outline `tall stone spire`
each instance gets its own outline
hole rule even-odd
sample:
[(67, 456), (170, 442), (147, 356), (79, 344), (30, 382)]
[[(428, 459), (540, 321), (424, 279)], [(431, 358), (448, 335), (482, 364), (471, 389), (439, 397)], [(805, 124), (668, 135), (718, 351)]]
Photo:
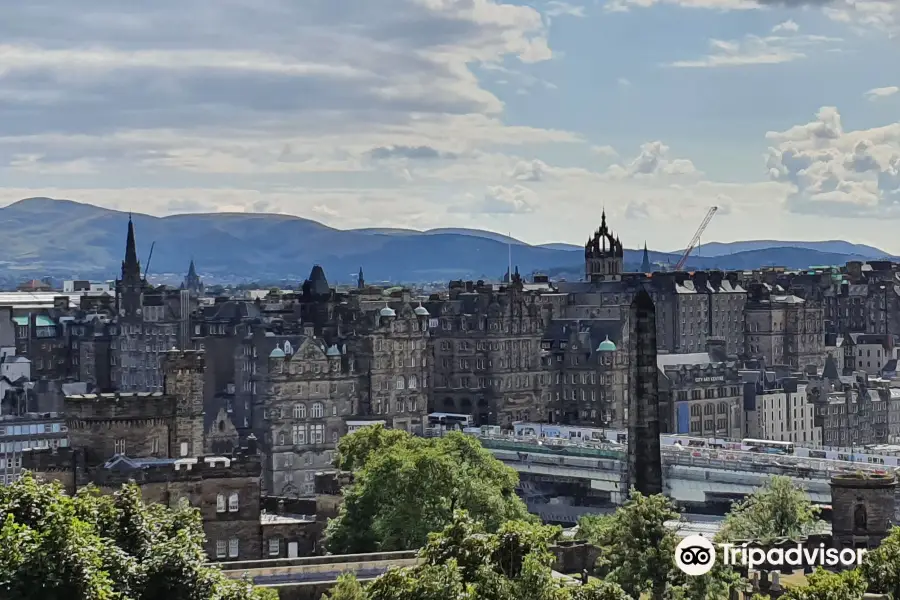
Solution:
[(656, 326), (655, 305), (649, 293), (642, 289), (636, 295), (629, 312), (629, 325), (631, 329), (630, 352), (630, 381), (628, 417), (628, 465), (629, 485), (645, 495), (661, 494), (663, 490), (660, 439), (660, 410), (659, 406)]
[(357, 289), (361, 289), (365, 288), (365, 281), (362, 267), (360, 267), (358, 272)]
[(643, 251), (643, 256), (641, 268), (641, 273), (652, 273), (652, 267), (650, 263), (649, 255), (646, 240)]
[(123, 282), (135, 283), (141, 279), (141, 269), (137, 256), (134, 226), (131, 215), (129, 215), (126, 243), (125, 258), (122, 264), (122, 269), (121, 278)]

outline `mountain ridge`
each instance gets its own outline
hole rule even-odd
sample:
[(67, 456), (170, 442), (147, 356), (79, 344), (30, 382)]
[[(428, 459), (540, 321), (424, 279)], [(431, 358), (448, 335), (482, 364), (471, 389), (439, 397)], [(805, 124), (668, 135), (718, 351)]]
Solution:
[[(421, 231), (397, 228), (338, 229), (301, 216), (265, 213), (211, 213), (170, 215), (162, 217), (103, 208), (83, 202), (39, 197), (19, 200), (0, 209), (0, 218), (14, 233), (0, 249), (0, 275), (6, 279), (40, 277), (107, 279), (117, 275), (124, 251), (126, 225), (129, 213), (134, 221), (139, 259), (150, 274), (184, 274), (192, 257), (202, 276), (220, 281), (304, 279), (314, 263), (322, 265), (332, 282), (352, 282), (361, 266), (368, 281), (444, 281), (457, 278), (497, 279), (506, 271), (510, 255), (521, 272), (561, 272), (579, 274), (583, 268), (583, 247), (561, 243), (534, 245), (494, 232), (462, 228), (443, 228)], [(785, 242), (777, 247), (760, 247), (764, 240), (718, 244), (722, 247), (742, 248), (748, 244), (757, 248), (713, 256), (691, 256), (687, 268), (749, 269), (773, 264), (793, 268), (870, 259), (888, 255), (875, 247), (837, 241), (817, 242)], [(650, 251), (651, 262), (675, 265), (683, 252)], [(639, 269), (642, 249), (625, 250), (626, 269)], [(147, 264), (151, 243), (155, 242), (151, 263)], [(846, 248), (849, 252), (829, 252), (834, 247)], [(717, 246), (707, 245), (713, 254)]]

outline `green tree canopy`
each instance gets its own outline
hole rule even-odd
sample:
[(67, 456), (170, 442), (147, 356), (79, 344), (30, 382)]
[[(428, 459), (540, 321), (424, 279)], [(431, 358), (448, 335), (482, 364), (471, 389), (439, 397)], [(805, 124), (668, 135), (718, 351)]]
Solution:
[(101, 495), (95, 488), (85, 488), (74, 497), (64, 495), (61, 485), (40, 483), (27, 473), (18, 482), (0, 487), (0, 597), (21, 600), (259, 600), (276, 597), (271, 592), (253, 588), (245, 582), (228, 580), (219, 570), (205, 565), (207, 559), (203, 549), (204, 535), (199, 514), (193, 509), (171, 510), (159, 504), (145, 505), (136, 486), (125, 486), (113, 495)]
[(734, 505), (726, 517), (717, 537), (724, 542), (740, 539), (755, 539), (766, 541), (781, 537), (797, 538), (821, 531), (822, 523), (819, 519), (819, 508), (812, 504), (807, 493), (801, 488), (795, 485), (788, 476), (774, 476), (743, 501)]
[(662, 495), (646, 496), (633, 490), (630, 499), (614, 513), (609, 515), (586, 515), (579, 520), (579, 533), (601, 551), (595, 571), (597, 575), (617, 584), (628, 594), (636, 598), (646, 594), (654, 598), (674, 598), (688, 600), (716, 600), (727, 596), (729, 584), (740, 580), (735, 573), (718, 563), (709, 574), (697, 577), (687, 577), (675, 565), (675, 549), (680, 540), (676, 529), (667, 526), (665, 522), (681, 520), (681, 516), (669, 499)]
[(560, 534), (559, 528), (546, 527), (523, 521), (510, 521), (502, 525), (497, 533), (486, 533), (485, 528), (462, 511), (456, 511), (450, 523), (442, 532), (430, 535), (427, 543), (420, 552), (421, 564), (416, 567), (392, 570), (365, 587), (351, 577), (342, 578), (328, 596), (328, 600), (495, 600), (632, 600), (618, 585), (596, 580), (584, 586), (554, 578), (551, 568), (553, 557), (548, 551), (548, 544)]
[(894, 527), (889, 534), (877, 548), (868, 552), (860, 568), (861, 572), (868, 584), (869, 591), (875, 593), (889, 594), (894, 598), (900, 598), (900, 527)]
[(338, 517), (329, 522), (326, 532), (326, 545), (331, 553), (357, 553), (421, 548), (430, 533), (442, 530), (451, 523), (455, 509), (465, 510), (490, 531), (497, 531), (506, 520), (535, 521), (515, 492), (518, 481), (517, 473), (497, 460), (473, 437), (454, 432), (442, 438), (424, 439), (414, 437), (405, 432), (375, 426), (361, 429), (341, 440), (335, 462), (341, 468), (353, 468), (354, 482), (346, 492)]
[(860, 572), (856, 569), (839, 573), (831, 573), (818, 567), (814, 572), (807, 577), (807, 585), (788, 588), (785, 594), (781, 596), (781, 600), (862, 600), (866, 589), (866, 583)]

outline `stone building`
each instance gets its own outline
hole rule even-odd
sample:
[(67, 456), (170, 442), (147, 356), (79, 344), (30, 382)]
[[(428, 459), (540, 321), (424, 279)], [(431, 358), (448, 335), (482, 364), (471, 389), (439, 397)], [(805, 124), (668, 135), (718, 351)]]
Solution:
[(412, 303), (407, 296), (378, 304), (369, 302), (361, 303), (358, 316), (352, 326), (352, 338), (348, 347), (354, 356), (350, 362), (359, 377), (359, 402), (356, 414), (363, 416), (375, 416), (385, 420), (391, 427), (422, 434), (426, 425), (431, 377), (429, 342), (430, 311), (419, 303)]
[(431, 322), (434, 358), (434, 381), (432, 396), (434, 411), (474, 415), (477, 424), (508, 425), (515, 421), (545, 421), (548, 416), (546, 403), (549, 399), (549, 373), (540, 358), (544, 327), (542, 292), (526, 290), (524, 283), (516, 271), (510, 284), (495, 290), (492, 285), (481, 282), (451, 282), (448, 300), (429, 301), (427, 307), (432, 316)]
[(163, 363), (166, 352), (173, 348), (189, 348), (190, 315), (196, 306), (196, 299), (189, 290), (170, 290), (162, 286), (155, 288), (145, 281), (137, 255), (134, 225), (129, 217), (125, 253), (120, 278), (116, 281), (117, 335), (112, 341), (111, 355), (113, 384), (121, 391), (160, 391), (163, 387)]
[(745, 310), (745, 355), (750, 358), (761, 358), (769, 365), (785, 365), (801, 370), (811, 365), (823, 368), (825, 359), (824, 344), (824, 319), (822, 306), (812, 300), (808, 301), (791, 294), (783, 294), (765, 284), (753, 285)]
[(604, 427), (622, 429), (626, 427), (625, 417), (628, 398), (628, 340), (627, 315), (620, 315), (618, 319), (553, 320), (541, 342), (541, 363), (547, 374), (541, 376), (545, 381), (547, 414), (545, 418), (550, 423)]
[(89, 466), (103, 463), (111, 456), (121, 454), (134, 458), (157, 457), (191, 457), (203, 452), (203, 372), (205, 365), (203, 353), (194, 351), (170, 351), (166, 357), (165, 392), (113, 393), (77, 395), (66, 397), (65, 412), (72, 448), (83, 449)]
[(807, 393), (807, 382), (793, 377), (777, 379), (764, 376), (757, 379), (754, 385), (744, 387), (745, 395), (745, 437), (757, 439), (792, 442), (809, 447), (822, 447), (822, 429), (816, 425), (814, 402)]
[(315, 540), (322, 529), (313, 516), (265, 510), (260, 493), (261, 459), (251, 445), (228, 455), (205, 456), (181, 458), (155, 457), (135, 458), (117, 454), (101, 464), (89, 468), (85, 449), (34, 450), (24, 453), (23, 467), (42, 479), (59, 481), (70, 494), (89, 484), (95, 485), (104, 493), (113, 493), (129, 482), (137, 484), (145, 501), (162, 504), (173, 509), (189, 506), (198, 510), (203, 522), (207, 556), (215, 561), (255, 560), (277, 556), (313, 553), (315, 546), (308, 541)]
[(305, 338), (296, 349), (288, 341), (281, 347), (277, 346), (270, 352), (268, 374), (263, 384), (265, 397), (263, 418), (268, 427), (265, 435), (267, 447), (271, 449), (267, 459), (266, 487), (277, 495), (291, 497), (310, 496), (314, 493), (315, 471), (330, 467), (337, 442), (346, 430), (345, 420), (356, 414), (358, 378), (344, 349), (335, 345), (328, 347), (319, 338)]
[(657, 359), (658, 369), (662, 428), (664, 432), (709, 437), (739, 439), (743, 436), (743, 386), (737, 364), (726, 359), (723, 349), (718, 350), (710, 343), (710, 351), (690, 354), (660, 354)]

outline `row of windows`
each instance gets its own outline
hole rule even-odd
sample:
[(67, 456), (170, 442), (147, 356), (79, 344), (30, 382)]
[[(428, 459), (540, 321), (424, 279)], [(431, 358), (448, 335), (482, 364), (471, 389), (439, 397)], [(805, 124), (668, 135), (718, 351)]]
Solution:
[[(530, 340), (483, 341), (474, 342), (467, 340), (460, 340), (456, 342), (456, 350), (465, 352), (473, 350), (482, 351), (490, 350), (495, 352), (503, 350), (510, 352), (517, 350), (523, 353), (530, 353), (532, 344)], [(450, 351), (453, 347), (453, 343), (449, 340), (442, 340), (440, 348), (444, 351)]]

